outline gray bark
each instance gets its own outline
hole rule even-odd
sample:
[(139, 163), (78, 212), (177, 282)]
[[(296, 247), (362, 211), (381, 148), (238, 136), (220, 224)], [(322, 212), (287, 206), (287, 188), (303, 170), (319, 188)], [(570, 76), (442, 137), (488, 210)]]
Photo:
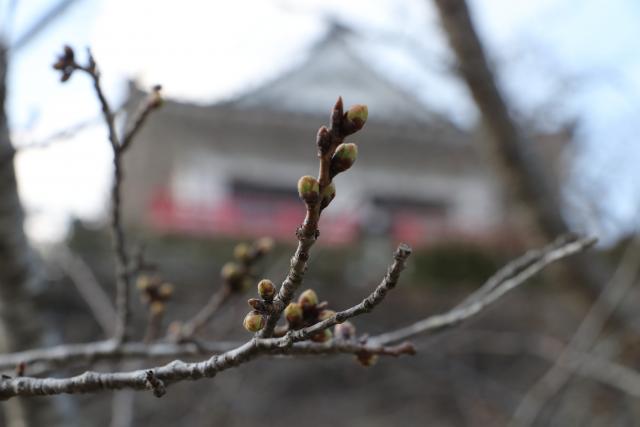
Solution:
[[(6, 93), (7, 59), (6, 48), (0, 43), (0, 351), (5, 353), (31, 348), (37, 338), (36, 313), (28, 291), (31, 281), (34, 277), (32, 268), (33, 260), (23, 229), (24, 216), (18, 195), (13, 161), (15, 152), (11, 143), (5, 109)], [(6, 423), (10, 426), (27, 426), (29, 418), (21, 402), (7, 403), (4, 407)]]

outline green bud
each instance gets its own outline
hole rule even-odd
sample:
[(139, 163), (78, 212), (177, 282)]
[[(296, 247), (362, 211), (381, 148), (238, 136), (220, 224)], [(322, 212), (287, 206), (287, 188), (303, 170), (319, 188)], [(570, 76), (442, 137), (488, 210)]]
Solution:
[(304, 200), (308, 204), (314, 204), (318, 202), (319, 196), (319, 184), (316, 178), (307, 175), (300, 178), (297, 185), (298, 191), (300, 198)]
[(165, 303), (161, 301), (152, 301), (149, 307), (150, 313), (154, 315), (158, 315), (163, 313), (165, 309)]
[(310, 339), (315, 342), (321, 343), (326, 342), (332, 339), (333, 335), (331, 331), (328, 329), (323, 329), (325, 330), (319, 332), (312, 335)]
[(361, 104), (354, 105), (347, 111), (346, 116), (349, 121), (353, 123), (354, 127), (359, 130), (363, 127), (367, 120), (368, 116), (368, 106)]
[(336, 193), (336, 188), (334, 183), (330, 181), (329, 185), (325, 186), (322, 191), (321, 196), (321, 207), (322, 209), (326, 208), (335, 197)]
[(158, 290), (158, 294), (159, 298), (163, 300), (167, 300), (172, 296), (174, 289), (173, 285), (170, 283), (166, 282), (161, 284)]
[(265, 325), (265, 320), (263, 315), (256, 311), (250, 311), (245, 317), (243, 323), (244, 328), (248, 331), (254, 333), (260, 331)]
[(311, 289), (308, 289), (301, 293), (298, 299), (298, 303), (304, 308), (315, 307), (318, 303), (318, 297), (315, 291)]
[(263, 237), (259, 239), (254, 243), (254, 249), (261, 255), (263, 255), (269, 252), (273, 249), (274, 244), (274, 240), (272, 238), (268, 237)]
[(136, 281), (136, 286), (138, 290), (142, 292), (147, 290), (152, 284), (152, 279), (150, 276), (142, 274), (143, 275), (139, 275)]
[(248, 261), (250, 257), (250, 255), (251, 249), (249, 245), (245, 243), (241, 243), (237, 245), (236, 245), (234, 249), (234, 258), (239, 261), (244, 262)]
[[(239, 266), (234, 262), (227, 262), (223, 267), (221, 271), (221, 276), (224, 281), (232, 290), (236, 291), (240, 291), (244, 289), (246, 285), (244, 279), (246, 279)], [(251, 286), (251, 283), (248, 285)]]
[(276, 289), (272, 281), (267, 279), (262, 279), (258, 284), (258, 293), (263, 300), (271, 301), (276, 293)]
[(240, 270), (236, 263), (232, 262), (225, 263), (221, 270), (221, 275), (224, 280), (230, 280), (236, 278), (237, 278), (242, 275), (241, 274)]
[(334, 176), (349, 169), (354, 163), (357, 157), (358, 150), (357, 149), (357, 145), (353, 143), (342, 143), (337, 147), (335, 152), (331, 160), (330, 168), (331, 170), (331, 175)]
[(300, 324), (303, 318), (303, 313), (301, 304), (295, 303), (290, 303), (284, 310), (285, 317), (288, 323), (294, 326)]

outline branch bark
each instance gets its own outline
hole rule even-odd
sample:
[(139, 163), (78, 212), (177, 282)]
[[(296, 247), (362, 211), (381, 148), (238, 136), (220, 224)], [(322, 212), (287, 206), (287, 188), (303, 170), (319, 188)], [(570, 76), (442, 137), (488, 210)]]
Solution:
[[(580, 238), (560, 237), (557, 241), (538, 251), (538, 257), (531, 257), (536, 252), (530, 252), (506, 265), (487, 281), (475, 294), (480, 296), (467, 298), (460, 304), (446, 313), (432, 316), (401, 329), (373, 337), (370, 341), (382, 344), (389, 344), (410, 338), (417, 335), (432, 334), (452, 328), (477, 315), (512, 290), (526, 282), (527, 280), (553, 262), (581, 252), (595, 244), (597, 239), (591, 238)], [(522, 264), (528, 260), (526, 267)]]
[[(137, 390), (149, 388), (146, 379), (147, 371), (152, 370), (155, 376), (167, 386), (176, 381), (214, 376), (218, 372), (245, 363), (260, 355), (289, 355), (350, 353), (358, 355), (364, 353), (396, 356), (415, 352), (410, 343), (393, 344), (418, 334), (434, 334), (453, 327), (476, 315), (549, 264), (555, 261), (584, 250), (596, 241), (589, 238), (566, 239), (562, 245), (553, 243), (525, 268), (507, 277), (503, 271), (513, 269), (513, 265), (522, 263), (521, 259), (516, 260), (495, 275), (504, 278), (491, 292), (472, 302), (463, 304), (444, 314), (434, 316), (397, 331), (370, 338), (365, 341), (345, 341), (337, 339), (321, 344), (304, 341), (313, 334), (353, 317), (370, 311), (380, 304), (388, 291), (394, 287), (410, 252), (401, 245), (394, 256), (394, 261), (379, 286), (362, 302), (323, 321), (301, 330), (291, 331), (281, 338), (254, 339), (242, 345), (229, 349), (233, 343), (161, 343), (149, 346), (133, 343), (126, 343), (119, 346), (112, 341), (32, 351), (0, 357), (0, 368), (11, 367), (19, 363), (25, 363), (30, 366), (40, 363), (66, 365), (74, 362), (126, 358), (162, 358), (223, 352), (204, 361), (190, 364), (178, 360), (155, 368), (124, 372), (99, 374), (92, 371), (76, 377), (61, 379), (18, 378), (0, 380), (0, 399), (20, 395), (31, 396), (49, 394), (91, 392), (106, 389), (132, 388)], [(491, 278), (487, 283), (495, 283)]]
[[(261, 355), (276, 354), (286, 354), (295, 344), (305, 340), (315, 333), (363, 313), (371, 311), (383, 300), (386, 293), (396, 285), (406, 259), (410, 254), (409, 248), (401, 244), (394, 256), (394, 261), (381, 283), (372, 293), (359, 304), (347, 310), (337, 313), (330, 318), (309, 327), (287, 333), (283, 338), (254, 338), (247, 343), (201, 362), (187, 363), (177, 360), (163, 366), (126, 372), (102, 373), (88, 371), (81, 375), (68, 378), (45, 378), (21, 377), (10, 379), (0, 379), (0, 400), (16, 396), (36, 396), (69, 393), (87, 393), (107, 389), (116, 390), (125, 388), (137, 390), (151, 389), (158, 398), (163, 394), (166, 386), (181, 380), (194, 380), (206, 377), (211, 378), (219, 372), (245, 363)], [(312, 343), (300, 343), (305, 345), (297, 345), (298, 349), (309, 354), (348, 352), (359, 354), (365, 347), (368, 354), (398, 355), (415, 353), (413, 347), (407, 343), (394, 347), (374, 345), (369, 349), (361, 343), (353, 342), (343, 342), (338, 340), (331, 345), (314, 348)], [(109, 343), (112, 351), (121, 351), (122, 346), (117, 343)]]

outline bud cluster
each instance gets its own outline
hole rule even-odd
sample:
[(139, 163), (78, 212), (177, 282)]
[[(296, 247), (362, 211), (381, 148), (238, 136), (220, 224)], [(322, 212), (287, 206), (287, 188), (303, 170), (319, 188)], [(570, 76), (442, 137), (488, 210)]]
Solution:
[(53, 68), (61, 72), (61, 82), (66, 82), (70, 78), (72, 74), (78, 67), (77, 63), (75, 61), (75, 54), (73, 49), (69, 46), (65, 45), (63, 49), (63, 53), (58, 56), (56, 61), (53, 65)]
[(320, 183), (316, 178), (309, 176), (303, 176), (298, 182), (298, 194), (308, 207), (313, 207), (320, 203), (320, 210), (326, 208), (334, 198), (336, 190), (332, 180), (336, 175), (347, 170), (354, 164), (358, 152), (356, 144), (343, 142), (345, 138), (363, 128), (368, 118), (368, 109), (366, 105), (358, 104), (354, 105), (345, 113), (343, 109), (342, 98), (339, 98), (334, 107), (331, 116), (331, 127), (322, 126), (318, 131), (316, 139), (321, 166)]
[[(288, 330), (295, 330), (310, 326), (327, 319), (336, 314), (334, 311), (327, 309), (329, 303), (325, 302), (319, 302), (318, 296), (314, 290), (308, 289), (300, 294), (297, 302), (291, 303), (285, 308), (284, 313), (288, 326)], [(333, 335), (329, 328), (312, 335), (311, 340), (317, 342), (325, 342), (332, 339)]]
[(167, 303), (172, 297), (174, 289), (173, 285), (163, 280), (158, 275), (149, 275), (143, 274), (138, 276), (136, 286), (140, 293), (141, 301), (148, 306), (150, 311), (154, 314), (159, 314), (164, 312)]
[(266, 325), (266, 316), (273, 311), (273, 299), (276, 294), (276, 288), (272, 281), (267, 279), (263, 279), (258, 282), (257, 288), (258, 294), (260, 298), (252, 298), (248, 300), (248, 304), (253, 310), (248, 313), (243, 321), (243, 325), (247, 331), (254, 333), (260, 331)]
[(234, 260), (227, 263), (221, 268), (221, 277), (226, 287), (232, 292), (240, 292), (251, 287), (254, 280), (254, 275), (253, 268), (256, 262), (258, 261), (271, 251), (274, 245), (273, 239), (265, 237), (257, 240), (253, 244), (241, 243), (234, 248)]

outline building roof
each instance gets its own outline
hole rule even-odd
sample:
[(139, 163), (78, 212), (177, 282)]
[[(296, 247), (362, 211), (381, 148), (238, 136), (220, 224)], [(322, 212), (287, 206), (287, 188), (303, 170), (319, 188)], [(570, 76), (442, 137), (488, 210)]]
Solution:
[(340, 24), (334, 24), (327, 30), (327, 35), (312, 47), (304, 60), (287, 72), (271, 81), (232, 100), (227, 104), (239, 108), (255, 108), (311, 114), (326, 114), (329, 107), (333, 105), (338, 95), (342, 96), (347, 104), (354, 103), (362, 103), (368, 105), (371, 114), (370, 119), (374, 121), (424, 122), (434, 119), (434, 114), (412, 95), (404, 91), (374, 70), (358, 53), (358, 35)]

